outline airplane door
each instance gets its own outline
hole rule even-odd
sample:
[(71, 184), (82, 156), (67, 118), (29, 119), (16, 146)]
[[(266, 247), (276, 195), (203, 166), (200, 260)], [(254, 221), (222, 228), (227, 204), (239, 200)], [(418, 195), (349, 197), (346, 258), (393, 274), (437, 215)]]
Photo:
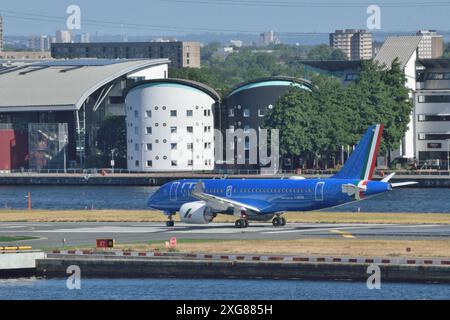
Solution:
[(232, 195), (232, 191), (233, 187), (232, 186), (228, 186), (226, 191), (226, 195), (227, 197), (231, 197)]
[(316, 184), (315, 193), (315, 200), (318, 201), (323, 201), (324, 199), (323, 193), (324, 189), (325, 182), (319, 182)]
[(177, 199), (177, 194), (178, 188), (180, 184), (180, 182), (173, 182), (170, 188), (170, 201), (176, 201)]

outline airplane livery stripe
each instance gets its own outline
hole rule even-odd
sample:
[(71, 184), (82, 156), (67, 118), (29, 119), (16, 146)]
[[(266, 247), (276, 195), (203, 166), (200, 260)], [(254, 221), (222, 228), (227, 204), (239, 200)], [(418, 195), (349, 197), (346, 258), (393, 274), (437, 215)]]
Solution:
[(372, 160), (371, 167), (368, 179), (372, 179), (372, 178), (376, 164), (376, 156), (378, 153), (380, 145), (384, 127), (383, 125), (378, 125), (377, 127), (378, 133), (376, 137), (376, 146), (374, 155)]
[(365, 165), (366, 166), (364, 172), (363, 180), (370, 180), (371, 176), (370, 174), (372, 169), (372, 165), (374, 160), (375, 157), (376, 159), (376, 153), (378, 142), (380, 127), (380, 125), (376, 125), (374, 129), (374, 131), (372, 135), (371, 144), (368, 155)]
[(369, 166), (368, 164), (370, 159), (370, 155), (372, 154), (373, 143), (374, 139), (374, 132), (371, 132), (370, 145), (370, 147), (367, 152), (364, 159), (363, 169), (361, 172), (360, 180), (366, 180), (367, 172)]

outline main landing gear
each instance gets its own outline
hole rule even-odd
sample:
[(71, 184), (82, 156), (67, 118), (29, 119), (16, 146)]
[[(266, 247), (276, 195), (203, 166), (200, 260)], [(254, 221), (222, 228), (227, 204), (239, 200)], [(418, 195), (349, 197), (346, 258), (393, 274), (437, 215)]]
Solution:
[(287, 222), (285, 218), (279, 215), (277, 215), (272, 221), (273, 226), (276, 227), (285, 226)]
[(247, 228), (249, 227), (249, 223), (247, 217), (247, 215), (245, 211), (242, 211), (241, 214), (241, 218), (237, 220), (236, 219), (235, 226), (237, 228)]
[(173, 219), (173, 215), (169, 215), (168, 218), (169, 220), (166, 222), (166, 226), (169, 227), (174, 227), (175, 225), (175, 223)]

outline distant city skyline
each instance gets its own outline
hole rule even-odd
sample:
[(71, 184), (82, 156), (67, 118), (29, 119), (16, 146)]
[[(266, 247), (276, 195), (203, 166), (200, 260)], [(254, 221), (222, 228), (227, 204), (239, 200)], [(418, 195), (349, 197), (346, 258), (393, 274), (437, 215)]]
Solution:
[[(81, 7), (82, 30), (75, 30), (75, 33), (85, 33), (105, 35), (122, 34), (129, 36), (170, 36), (209, 32), (256, 34), (266, 31), (273, 30), (281, 36), (301, 39), (308, 36), (303, 34), (298, 35), (294, 33), (315, 33), (326, 34), (337, 29), (348, 28), (366, 29), (367, 14), (366, 9), (372, 3), (351, 2), (340, 0), (323, 0), (313, 3), (313, 7), (308, 7), (306, 3), (292, 0), (280, 2), (264, 0), (245, 0), (241, 6), (230, 0), (211, 0), (207, 1), (187, 0), (135, 0), (119, 3), (103, 0), (94, 1), (81, 0), (59, 1), (43, 0), (36, 3), (22, 0), (3, 0), (0, 9), (0, 13), (4, 18), (4, 36), (12, 36), (38, 34), (53, 34), (57, 30), (66, 30), (65, 20), (68, 16), (66, 10), (68, 6), (74, 4)], [(450, 5), (430, 0), (424, 0), (420, 3), (409, 0), (375, 3), (381, 7), (381, 29), (374, 32), (403, 31), (415, 31), (422, 29), (450, 30), (450, 24), (446, 16)]]

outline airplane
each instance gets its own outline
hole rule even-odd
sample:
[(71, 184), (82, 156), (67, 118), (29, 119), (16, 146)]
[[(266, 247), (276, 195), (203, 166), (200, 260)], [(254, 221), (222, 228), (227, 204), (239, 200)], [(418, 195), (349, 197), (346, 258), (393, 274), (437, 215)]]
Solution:
[(329, 178), (319, 179), (306, 179), (302, 177), (296, 177), (277, 179), (210, 179), (198, 180), (188, 179), (175, 181), (165, 184), (149, 197), (148, 206), (153, 209), (162, 210), (168, 218), (166, 225), (170, 228), (174, 226), (173, 216), (178, 212), (181, 222), (189, 224), (209, 224), (219, 214), (232, 215), (238, 218), (235, 223), (235, 228), (247, 228), (250, 221), (271, 221), (274, 227), (285, 226), (287, 221), (282, 215), (287, 211), (311, 211), (340, 205), (389, 191), (396, 187), (415, 184), (418, 182), (389, 183), (395, 173), (390, 174), (380, 181), (371, 181), (374, 171), (378, 152), (383, 130), (383, 125), (374, 125), (369, 127), (357, 146), (338, 173)]

